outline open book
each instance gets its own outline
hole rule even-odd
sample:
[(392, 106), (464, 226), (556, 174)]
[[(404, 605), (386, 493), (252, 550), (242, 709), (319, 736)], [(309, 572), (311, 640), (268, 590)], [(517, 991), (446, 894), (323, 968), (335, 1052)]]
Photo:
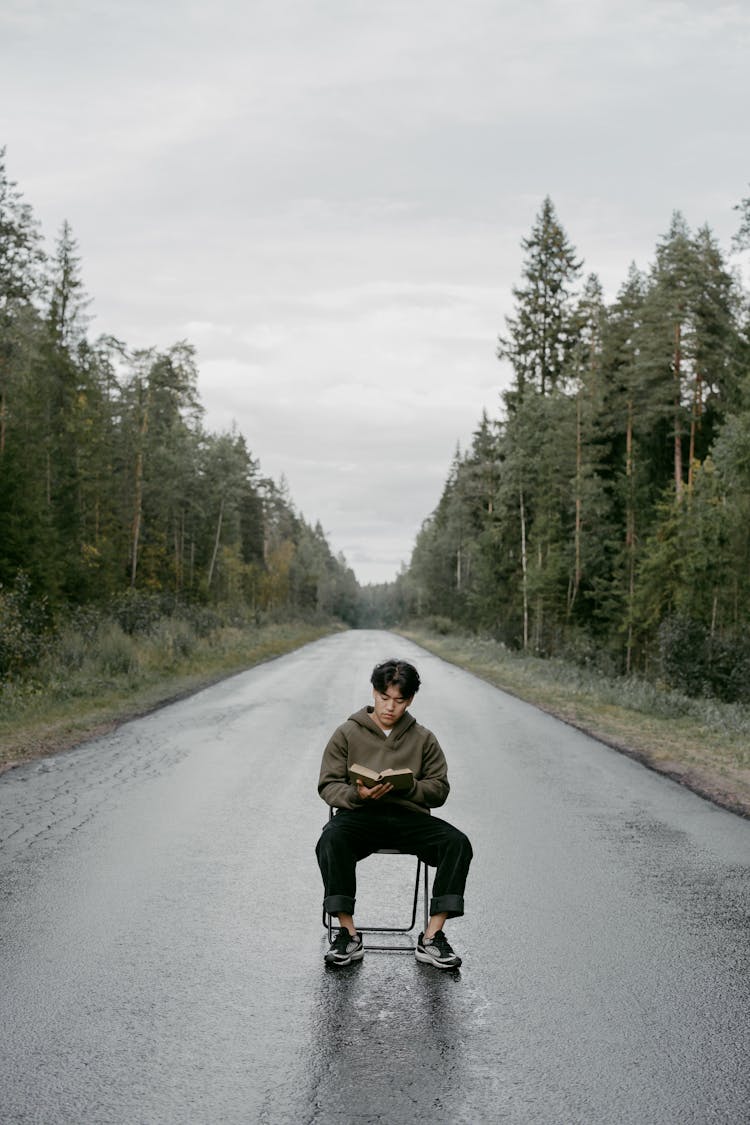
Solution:
[(373, 770), (355, 763), (349, 767), (349, 774), (354, 782), (358, 777), (366, 787), (370, 788), (380, 783), (388, 782), (397, 790), (406, 790), (411, 789), (414, 779), (413, 771), (409, 769), (401, 769), (397, 770), (385, 769), (379, 773)]

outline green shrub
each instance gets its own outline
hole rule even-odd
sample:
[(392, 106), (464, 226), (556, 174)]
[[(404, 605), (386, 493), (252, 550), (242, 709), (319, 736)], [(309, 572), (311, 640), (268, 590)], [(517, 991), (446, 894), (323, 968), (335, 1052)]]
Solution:
[(91, 655), (92, 648), (95, 643), (97, 631), (100, 626), (93, 632), (85, 633), (72, 624), (67, 624), (57, 636), (53, 652), (50, 657), (50, 662), (55, 662), (59, 667), (67, 669), (70, 673), (80, 671)]
[(198, 637), (191, 624), (180, 617), (172, 616), (161, 620), (151, 629), (146, 646), (150, 659), (157, 665), (170, 667), (193, 653), (196, 647)]
[(200, 638), (206, 638), (222, 627), (223, 621), (221, 614), (215, 608), (196, 604), (190, 604), (179, 607), (178, 617), (187, 624), (195, 635)]
[(93, 646), (89, 651), (88, 664), (112, 677), (124, 676), (131, 677), (139, 672), (140, 664), (138, 646), (134, 638), (126, 633), (117, 622), (110, 622), (102, 625), (98, 632)]
[(459, 626), (448, 617), (435, 614), (428, 617), (421, 622), (422, 626), (429, 631), (441, 636), (458, 635), (461, 631)]
[(172, 596), (130, 589), (114, 597), (109, 604), (109, 613), (119, 625), (123, 632), (129, 635), (147, 635), (165, 614), (170, 614), (175, 609), (175, 600)]
[(29, 579), (25, 574), (19, 573), (11, 589), (0, 586), (0, 679), (20, 672), (37, 662), (43, 653), (48, 637), (48, 623), (49, 615), (46, 599), (34, 599), (31, 595)]
[(658, 633), (658, 641), (661, 672), (666, 683), (689, 696), (712, 696), (727, 702), (750, 702), (750, 643), (745, 637), (712, 635), (705, 625), (682, 614), (676, 614), (662, 621)]

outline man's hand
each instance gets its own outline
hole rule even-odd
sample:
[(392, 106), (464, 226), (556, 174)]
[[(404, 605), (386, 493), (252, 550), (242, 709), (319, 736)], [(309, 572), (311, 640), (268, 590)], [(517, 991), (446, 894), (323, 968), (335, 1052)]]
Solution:
[(360, 800), (378, 800), (394, 789), (393, 785), (388, 782), (379, 783), (371, 787), (365, 786), (361, 780), (357, 777), (356, 782), (358, 796)]

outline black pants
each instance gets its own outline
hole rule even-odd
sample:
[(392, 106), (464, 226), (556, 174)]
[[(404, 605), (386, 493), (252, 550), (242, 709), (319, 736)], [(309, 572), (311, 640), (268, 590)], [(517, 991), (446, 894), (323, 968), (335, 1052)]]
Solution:
[(381, 848), (396, 848), (406, 853), (415, 855), (425, 863), (436, 868), (429, 911), (430, 915), (446, 912), (449, 918), (464, 914), (464, 888), (473, 853), (468, 837), (449, 823), (431, 815), (401, 808), (384, 806), (372, 809), (340, 810), (326, 825), (317, 844), (316, 852), (324, 884), (324, 908), (329, 915), (354, 914), (356, 889), (356, 863)]

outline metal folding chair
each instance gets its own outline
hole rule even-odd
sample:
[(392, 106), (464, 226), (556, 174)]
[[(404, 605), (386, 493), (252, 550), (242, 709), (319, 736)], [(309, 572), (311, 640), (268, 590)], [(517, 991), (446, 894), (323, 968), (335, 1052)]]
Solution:
[[(416, 922), (420, 889), (422, 887), (424, 922), (422, 928), (423, 933), (427, 928), (429, 918), (428, 865), (417, 858), (412, 905), (411, 918), (407, 925), (388, 926), (358, 925), (358, 932), (380, 934), (408, 934), (413, 930)], [(414, 946), (412, 942), (395, 944), (372, 944), (369, 940), (366, 946), (367, 951), (413, 952)], [(322, 923), (327, 929), (329, 941), (333, 940), (334, 917), (328, 914), (323, 906)], [(372, 855), (394, 855), (409, 854), (394, 848), (377, 849)], [(332, 808), (329, 813), (329, 821), (335, 815)]]

